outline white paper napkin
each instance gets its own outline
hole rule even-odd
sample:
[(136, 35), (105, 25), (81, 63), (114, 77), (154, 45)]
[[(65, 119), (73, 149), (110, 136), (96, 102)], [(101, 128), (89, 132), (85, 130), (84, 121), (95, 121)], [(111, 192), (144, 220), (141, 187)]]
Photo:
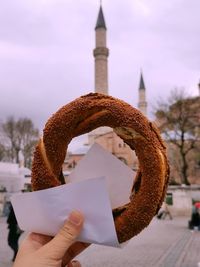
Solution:
[(113, 220), (112, 212), (106, 187), (105, 178), (103, 177), (82, 181), (83, 182), (73, 183), (35, 192), (14, 195), (11, 200), (20, 228), (24, 230), (54, 236), (63, 225), (68, 215), (73, 209), (82, 211), (85, 217), (84, 227), (78, 240), (90, 243), (102, 244), (117, 247), (119, 246)]
[(90, 149), (86, 155), (79, 161), (76, 167), (69, 176), (69, 182), (75, 182), (85, 180), (89, 178), (102, 176), (106, 177), (106, 184), (109, 195), (112, 209), (117, 207), (122, 206), (130, 201), (129, 198), (135, 175), (135, 172), (120, 160), (110, 153), (102, 148), (99, 144), (95, 143)]

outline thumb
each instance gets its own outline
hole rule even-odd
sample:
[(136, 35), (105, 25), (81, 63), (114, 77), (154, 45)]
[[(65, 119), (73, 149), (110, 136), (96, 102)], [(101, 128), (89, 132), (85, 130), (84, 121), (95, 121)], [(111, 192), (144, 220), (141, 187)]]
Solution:
[(42, 248), (42, 253), (55, 260), (61, 260), (66, 252), (66, 251), (74, 242), (82, 230), (84, 218), (82, 214), (81, 213), (77, 211), (72, 211), (74, 212), (71, 212), (67, 220), (64, 225), (55, 237), (48, 243)]

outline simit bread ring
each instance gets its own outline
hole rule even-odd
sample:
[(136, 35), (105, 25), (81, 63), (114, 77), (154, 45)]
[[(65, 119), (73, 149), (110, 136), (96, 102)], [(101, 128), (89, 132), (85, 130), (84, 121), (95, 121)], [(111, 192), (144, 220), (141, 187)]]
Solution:
[(65, 182), (62, 173), (62, 165), (64, 161), (68, 145), (73, 138), (101, 126), (110, 126), (131, 148), (135, 150), (139, 160), (139, 169), (132, 189), (132, 193), (130, 197), (130, 203), (124, 206), (113, 210), (115, 225), (119, 242), (123, 242), (131, 238), (145, 228), (159, 209), (163, 201), (166, 191), (169, 175), (169, 168), (166, 156), (166, 150), (156, 127), (145, 118), (139, 111), (128, 104), (118, 99), (101, 94), (93, 93), (81, 97), (66, 105), (60, 109), (49, 119), (45, 127), (43, 136), (36, 148), (34, 155), (32, 170), (32, 184), (33, 190), (39, 190), (60, 185)]

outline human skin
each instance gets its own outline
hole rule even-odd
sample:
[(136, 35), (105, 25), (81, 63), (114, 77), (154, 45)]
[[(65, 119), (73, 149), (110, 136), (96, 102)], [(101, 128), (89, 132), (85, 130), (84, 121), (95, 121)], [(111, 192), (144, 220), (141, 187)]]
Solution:
[(72, 211), (64, 225), (60, 230), (58, 234), (53, 238), (49, 236), (33, 233), (29, 234), (28, 236), (22, 243), (19, 250), (13, 267), (62, 267), (66, 266), (71, 267), (81, 267), (80, 263), (77, 261), (72, 261), (73, 258), (90, 245), (82, 242), (76, 242), (76, 239), (80, 233), (82, 229), (84, 221), (84, 216), (80, 212), (76, 211)]

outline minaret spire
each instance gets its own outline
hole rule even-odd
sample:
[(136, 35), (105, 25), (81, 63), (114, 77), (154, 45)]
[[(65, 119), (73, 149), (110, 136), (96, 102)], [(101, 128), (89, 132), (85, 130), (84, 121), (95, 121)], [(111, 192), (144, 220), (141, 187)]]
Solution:
[(102, 3), (100, 1), (100, 6), (96, 24), (95, 28), (96, 36), (96, 46), (93, 52), (95, 60), (95, 92), (102, 93), (107, 95), (108, 93), (108, 64), (107, 59), (109, 54), (109, 50), (106, 46), (106, 32), (107, 30), (105, 21), (102, 7)]
[(142, 72), (141, 70), (141, 75), (140, 79), (139, 90), (145, 90), (145, 86), (143, 78)]
[(95, 30), (99, 28), (104, 28), (106, 30), (107, 29), (106, 26), (103, 12), (101, 3), (100, 2), (100, 7), (98, 16), (96, 24)]
[(139, 98), (138, 107), (141, 112), (146, 116), (147, 116), (147, 109), (146, 94), (146, 90), (143, 77), (142, 71), (141, 69), (141, 73), (139, 87)]

